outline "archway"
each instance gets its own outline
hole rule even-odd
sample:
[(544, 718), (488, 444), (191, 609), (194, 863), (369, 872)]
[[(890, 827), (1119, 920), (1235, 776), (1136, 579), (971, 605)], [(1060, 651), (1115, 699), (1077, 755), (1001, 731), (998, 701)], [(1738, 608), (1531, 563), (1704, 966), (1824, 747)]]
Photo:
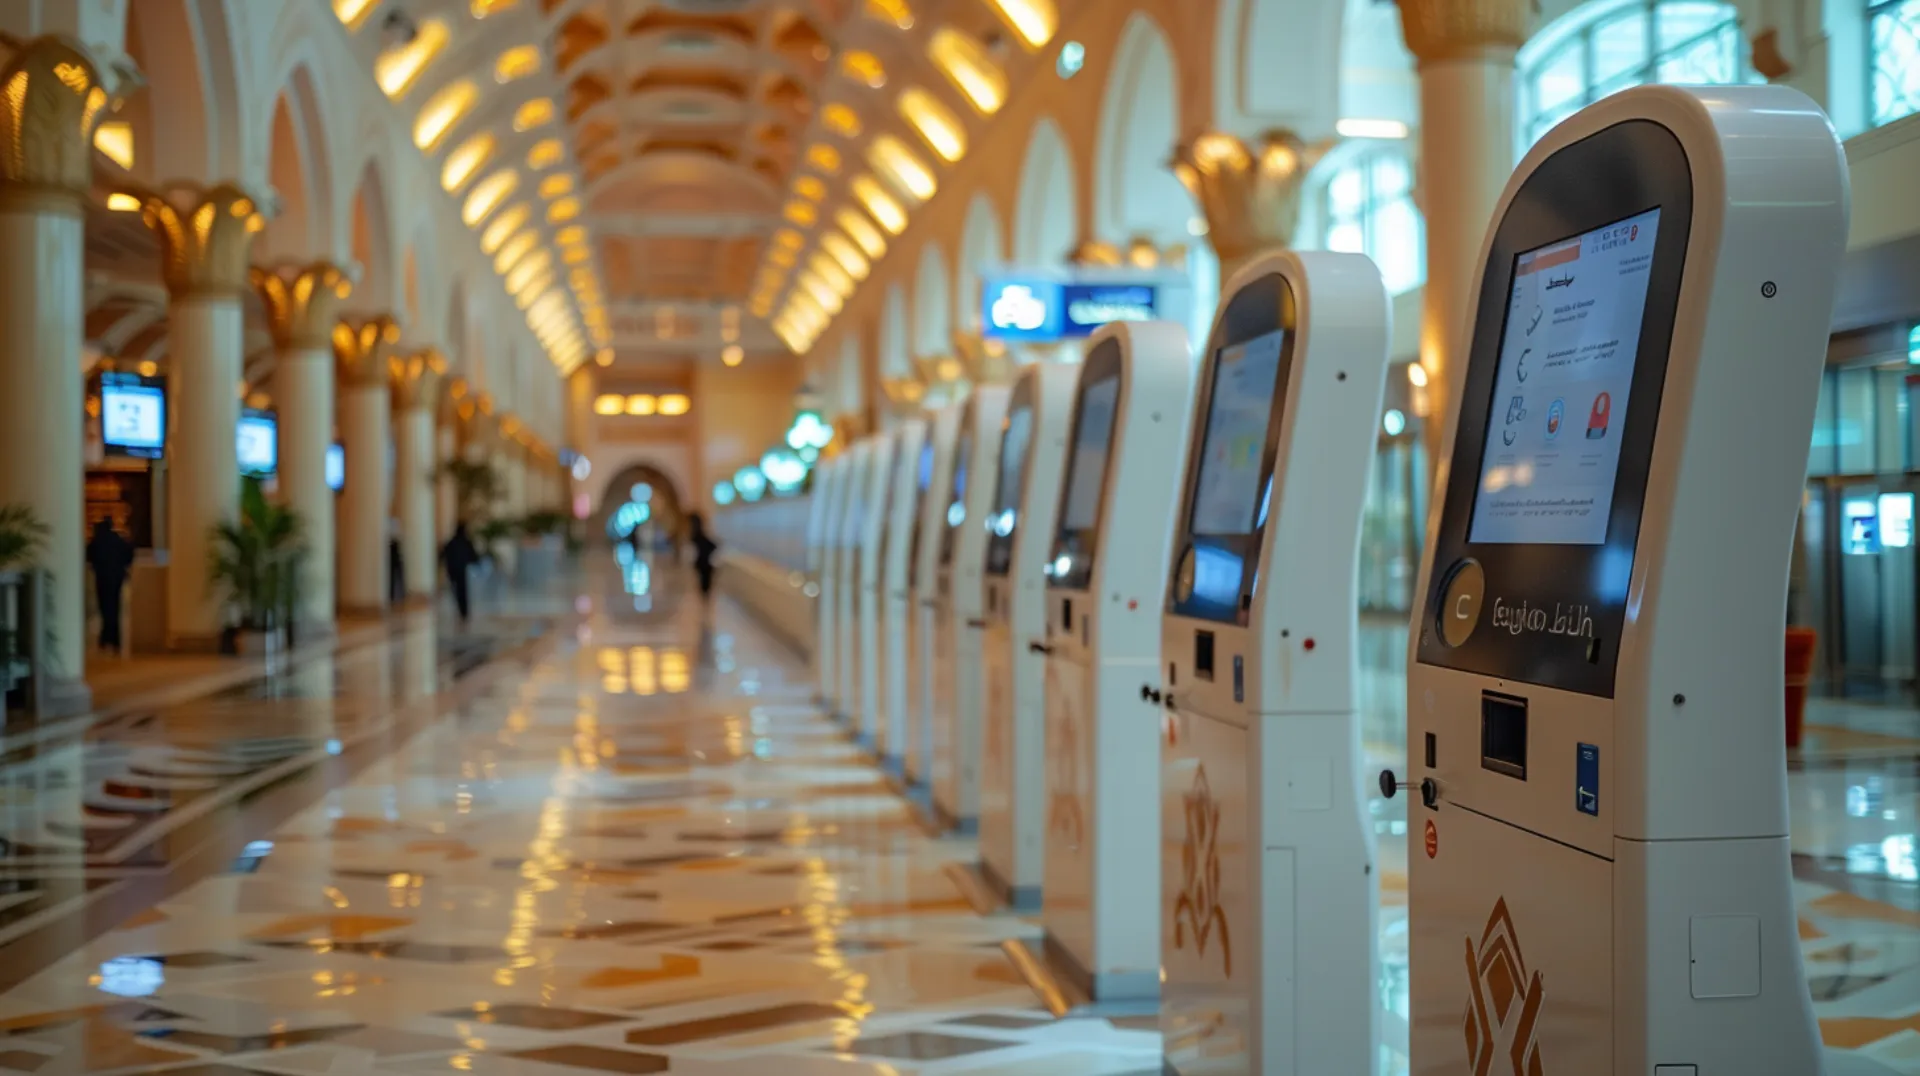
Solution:
[(273, 258), (308, 260), (332, 255), (333, 238), (331, 169), (326, 135), (309, 72), (303, 67), (297, 67), (275, 100), (269, 133), (268, 178), (279, 199), (279, 212), (269, 220), (263, 238), (264, 251)]
[(949, 285), (944, 253), (938, 243), (928, 242), (922, 249), (916, 278), (913, 311), (913, 355), (923, 358), (946, 356), (951, 352), (951, 309), (952, 293)]
[(631, 543), (636, 532), (640, 535), (639, 545), (645, 548), (659, 548), (677, 540), (685, 534), (688, 503), (667, 472), (650, 463), (628, 465), (615, 473), (605, 484), (598, 511), (590, 522), (588, 533), (594, 539)]
[(889, 287), (884, 304), (880, 329), (878, 372), (881, 379), (907, 377), (913, 374), (910, 352), (907, 297), (904, 286), (897, 282)]
[[(230, 178), (239, 175), (238, 167), (228, 168), (228, 161), (238, 163), (238, 126), (233, 115), (239, 99), (224, 5), (196, 0), (145, 0), (126, 4), (126, 53), (146, 78), (146, 92), (133, 95), (119, 114), (133, 129), (135, 152), (132, 174), (150, 185), (181, 179)], [(167, 131), (164, 140), (156, 136), (161, 125)]]
[(857, 416), (864, 413), (865, 395), (859, 336), (856, 332), (849, 332), (842, 343), (829, 404), (830, 417)]
[(369, 160), (363, 170), (352, 203), (350, 250), (361, 271), (361, 281), (356, 290), (355, 305), (372, 312), (398, 314), (394, 284), (395, 270), (388, 198), (377, 161)]
[(954, 301), (958, 325), (969, 331), (979, 331), (983, 320), (981, 280), (984, 272), (1003, 263), (1005, 255), (1002, 243), (1000, 218), (990, 197), (982, 191), (973, 197), (964, 225), (960, 255), (956, 265)]
[(1024, 158), (1016, 214), (1016, 228), (1013, 245), (1015, 262), (1024, 267), (1051, 265), (1064, 261), (1077, 240), (1076, 186), (1071, 155), (1056, 123), (1050, 118), (1043, 118), (1035, 127)]
[(1136, 13), (1125, 28), (1103, 99), (1098, 159), (1101, 165), (1095, 178), (1095, 227), (1102, 238), (1121, 245), (1144, 235), (1160, 247), (1186, 242), (1195, 208), (1191, 196), (1166, 164), (1179, 136), (1180, 94), (1173, 53), (1160, 27), (1147, 15)]

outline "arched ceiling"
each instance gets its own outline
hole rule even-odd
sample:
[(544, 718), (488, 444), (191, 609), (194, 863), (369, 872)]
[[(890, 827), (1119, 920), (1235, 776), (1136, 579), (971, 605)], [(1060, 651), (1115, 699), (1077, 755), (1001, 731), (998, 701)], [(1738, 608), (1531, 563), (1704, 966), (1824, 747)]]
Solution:
[(899, 229), (1006, 98), (1005, 60), (1042, 47), (1058, 22), (1053, 0), (330, 0), (381, 86), (401, 107), (418, 144), (562, 370), (586, 360), (647, 362), (649, 351), (739, 353), (732, 349), (805, 351)]

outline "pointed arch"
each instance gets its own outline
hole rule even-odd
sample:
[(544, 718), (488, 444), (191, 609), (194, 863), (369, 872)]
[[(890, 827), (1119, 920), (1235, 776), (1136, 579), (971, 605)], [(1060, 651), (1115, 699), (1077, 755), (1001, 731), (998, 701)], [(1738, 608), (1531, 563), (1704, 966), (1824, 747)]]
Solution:
[(356, 289), (355, 306), (377, 313), (400, 314), (398, 287), (399, 269), (391, 227), (392, 213), (386, 184), (378, 159), (370, 158), (363, 168), (352, 199), (349, 224), (349, 249), (361, 272), (360, 284)]
[(922, 247), (915, 282), (912, 354), (918, 357), (946, 356), (951, 351), (952, 295), (944, 251), (938, 243), (929, 242)]
[(983, 274), (1000, 266), (1005, 260), (1000, 217), (991, 197), (984, 192), (975, 193), (963, 226), (961, 249), (955, 267), (954, 307), (958, 326), (967, 331), (978, 331), (983, 318), (981, 284)]
[(1134, 13), (1124, 29), (1103, 99), (1094, 194), (1094, 229), (1100, 237), (1119, 244), (1143, 235), (1159, 246), (1188, 242), (1188, 225), (1196, 210), (1191, 197), (1166, 164), (1179, 136), (1181, 104), (1174, 52), (1160, 26), (1144, 13)]
[(1049, 117), (1041, 119), (1033, 129), (1023, 161), (1016, 212), (1013, 251), (1015, 261), (1023, 266), (1053, 265), (1064, 260), (1077, 240), (1076, 184), (1072, 159), (1058, 125)]
[(905, 286), (896, 281), (888, 289), (883, 307), (879, 339), (878, 372), (881, 379), (910, 376), (913, 371), (910, 353), (908, 302)]

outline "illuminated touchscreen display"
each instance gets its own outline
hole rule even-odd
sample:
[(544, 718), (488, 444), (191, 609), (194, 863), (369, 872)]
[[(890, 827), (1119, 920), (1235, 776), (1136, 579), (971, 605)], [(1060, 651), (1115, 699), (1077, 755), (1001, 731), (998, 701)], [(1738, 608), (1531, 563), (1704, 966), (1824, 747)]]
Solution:
[(1660, 211), (1656, 208), (1586, 233), (1517, 255), (1468, 540), (1472, 543), (1594, 545), (1605, 543), (1621, 452), (1621, 439), (1638, 351)]
[(1261, 479), (1273, 397), (1286, 335), (1283, 329), (1223, 348), (1218, 352), (1191, 511), (1191, 531), (1196, 535), (1217, 536), (1253, 533), (1262, 489)]
[(1063, 506), (1061, 526), (1068, 531), (1090, 530), (1097, 520), (1116, 412), (1119, 378), (1111, 377), (1086, 387), (1082, 395), (1075, 442), (1073, 446), (1065, 502)]

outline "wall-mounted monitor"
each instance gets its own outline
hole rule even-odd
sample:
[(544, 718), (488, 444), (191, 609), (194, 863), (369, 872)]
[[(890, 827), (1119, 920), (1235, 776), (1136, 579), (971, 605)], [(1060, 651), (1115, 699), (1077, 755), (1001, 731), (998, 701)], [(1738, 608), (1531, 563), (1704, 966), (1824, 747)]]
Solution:
[(104, 451), (109, 455), (158, 460), (163, 455), (166, 427), (164, 390), (156, 379), (144, 378), (134, 374), (104, 373), (101, 377), (101, 434)]
[(244, 475), (263, 478), (272, 476), (277, 469), (277, 422), (273, 413), (249, 408), (244, 410), (237, 424), (237, 457), (240, 470)]
[(335, 443), (328, 446), (324, 464), (325, 481), (330, 490), (338, 492), (344, 488), (345, 480), (345, 458), (343, 444)]

